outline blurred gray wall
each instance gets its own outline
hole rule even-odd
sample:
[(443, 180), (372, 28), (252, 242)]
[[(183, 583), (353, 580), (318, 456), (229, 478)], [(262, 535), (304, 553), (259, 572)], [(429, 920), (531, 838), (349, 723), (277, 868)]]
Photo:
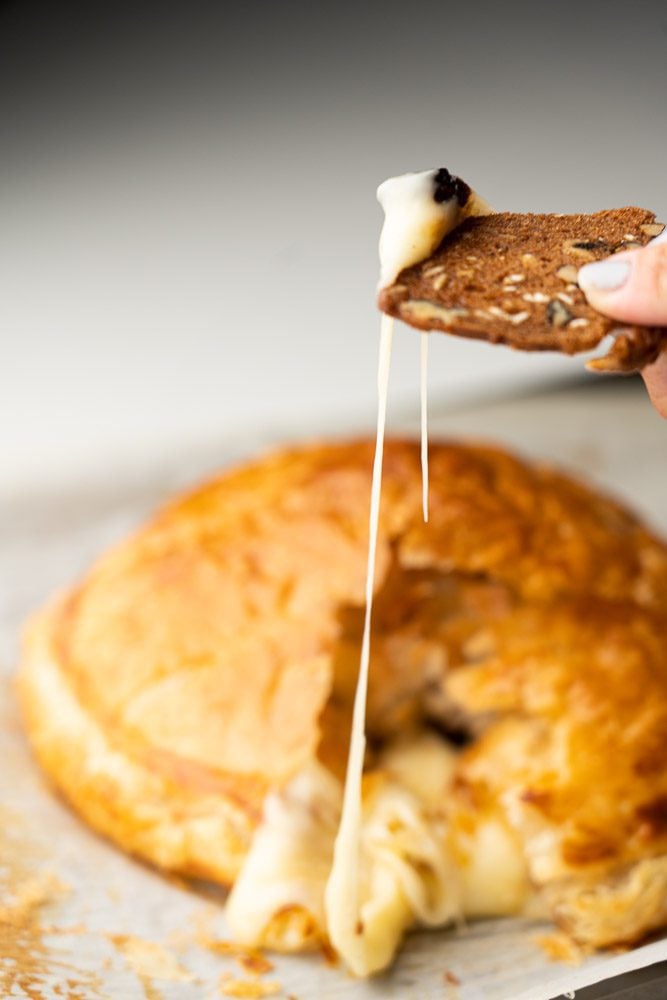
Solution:
[[(374, 410), (378, 320), (374, 305), (380, 213), (373, 192), (384, 176), (444, 164), (467, 179), (499, 209), (584, 212), (633, 202), (667, 215), (667, 6), (663, 3), (369, 3), (353, 5), (248, 0), (244, 3), (135, 4), (7, 2), (0, 7), (0, 410), (4, 482), (31, 484), (172, 451), (185, 444), (267, 426), (292, 434), (371, 423)], [(582, 369), (579, 361), (524, 355), (445, 337), (432, 338), (431, 392), (454, 401), (499, 385), (523, 384)], [(393, 407), (417, 409), (418, 351), (414, 332), (398, 332), (392, 382)]]

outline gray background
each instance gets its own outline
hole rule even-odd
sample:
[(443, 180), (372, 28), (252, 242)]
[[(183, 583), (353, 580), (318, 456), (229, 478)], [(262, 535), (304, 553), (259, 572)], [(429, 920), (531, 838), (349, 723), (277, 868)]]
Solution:
[[(657, 3), (374, 3), (356, 4), (275, 2), (160, 4), (41, 4), (24, 1), (0, 5), (0, 421), (3, 428), (3, 487), (13, 492), (39, 491), (56, 481), (171, 454), (175, 447), (269, 427), (285, 436), (372, 423), (378, 322), (374, 305), (380, 213), (374, 187), (387, 175), (444, 164), (462, 175), (499, 209), (588, 211), (632, 202), (667, 215), (666, 151), (667, 7)], [(431, 386), (440, 402), (486, 392), (488, 385), (526, 384), (581, 370), (580, 361), (524, 355), (445, 337), (432, 338)], [(392, 380), (392, 404), (404, 413), (417, 407), (418, 353), (414, 332), (399, 331)]]

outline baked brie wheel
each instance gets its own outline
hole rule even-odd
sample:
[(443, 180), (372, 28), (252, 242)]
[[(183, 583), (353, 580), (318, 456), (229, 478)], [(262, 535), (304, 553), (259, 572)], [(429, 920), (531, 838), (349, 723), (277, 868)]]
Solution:
[[(392, 439), (386, 444), (372, 642), (361, 840), (359, 932), (365, 937), (363, 962), (340, 956), (360, 975), (388, 966), (408, 927), (446, 925), (463, 917), (542, 911), (588, 948), (634, 942), (667, 922), (667, 547), (622, 506), (551, 469), (526, 463), (497, 448), (442, 442), (430, 446), (430, 522), (422, 522), (419, 446)], [(353, 441), (287, 450), (224, 474), (162, 510), (143, 530), (101, 558), (81, 584), (35, 617), (28, 628), (19, 680), (27, 730), (39, 761), (84, 820), (125, 849), (165, 869), (231, 886), (227, 916), (240, 942), (296, 951), (328, 941), (325, 891), (339, 818), (363, 616), (373, 442)]]

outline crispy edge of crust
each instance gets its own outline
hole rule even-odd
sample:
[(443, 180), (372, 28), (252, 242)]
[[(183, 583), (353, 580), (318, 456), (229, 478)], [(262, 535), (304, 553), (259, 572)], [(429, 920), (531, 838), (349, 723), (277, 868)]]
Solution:
[(24, 636), (22, 664), (17, 681), (18, 693), (29, 741), (40, 764), (70, 804), (96, 831), (110, 838), (128, 852), (160, 868), (187, 876), (209, 879), (226, 887), (231, 886), (245, 858), (256, 822), (251, 815), (222, 794), (204, 794), (197, 788), (189, 789), (150, 769), (115, 745), (96, 720), (87, 713), (66, 680), (53, 648), (53, 637), (61, 606), (53, 605), (32, 619)]
[(576, 878), (559, 882), (541, 890), (554, 922), (575, 940), (588, 948), (599, 949), (616, 946), (634, 946), (651, 933), (664, 927), (667, 922), (667, 854), (643, 859), (614, 873), (596, 883)]

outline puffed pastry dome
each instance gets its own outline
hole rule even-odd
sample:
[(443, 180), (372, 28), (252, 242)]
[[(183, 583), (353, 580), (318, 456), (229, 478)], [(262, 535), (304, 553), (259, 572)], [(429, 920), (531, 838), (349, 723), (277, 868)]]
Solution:
[[(368, 744), (364, 777), (360, 924), (369, 937), (367, 974), (389, 964), (406, 928), (441, 925), (466, 917), (544, 911), (579, 943), (593, 947), (632, 942), (667, 924), (667, 546), (620, 505), (550, 468), (522, 461), (498, 448), (443, 441), (430, 446), (430, 521), (422, 520), (419, 445), (390, 439), (385, 450), (367, 722)], [(83, 819), (126, 850), (164, 869), (232, 886), (228, 917), (240, 941), (295, 951), (327, 940), (326, 885), (340, 808), (362, 628), (373, 442), (363, 440), (301, 447), (273, 454), (221, 475), (165, 507), (144, 529), (100, 558), (82, 582), (36, 616), (28, 627), (18, 684), (29, 737), (41, 764)]]

